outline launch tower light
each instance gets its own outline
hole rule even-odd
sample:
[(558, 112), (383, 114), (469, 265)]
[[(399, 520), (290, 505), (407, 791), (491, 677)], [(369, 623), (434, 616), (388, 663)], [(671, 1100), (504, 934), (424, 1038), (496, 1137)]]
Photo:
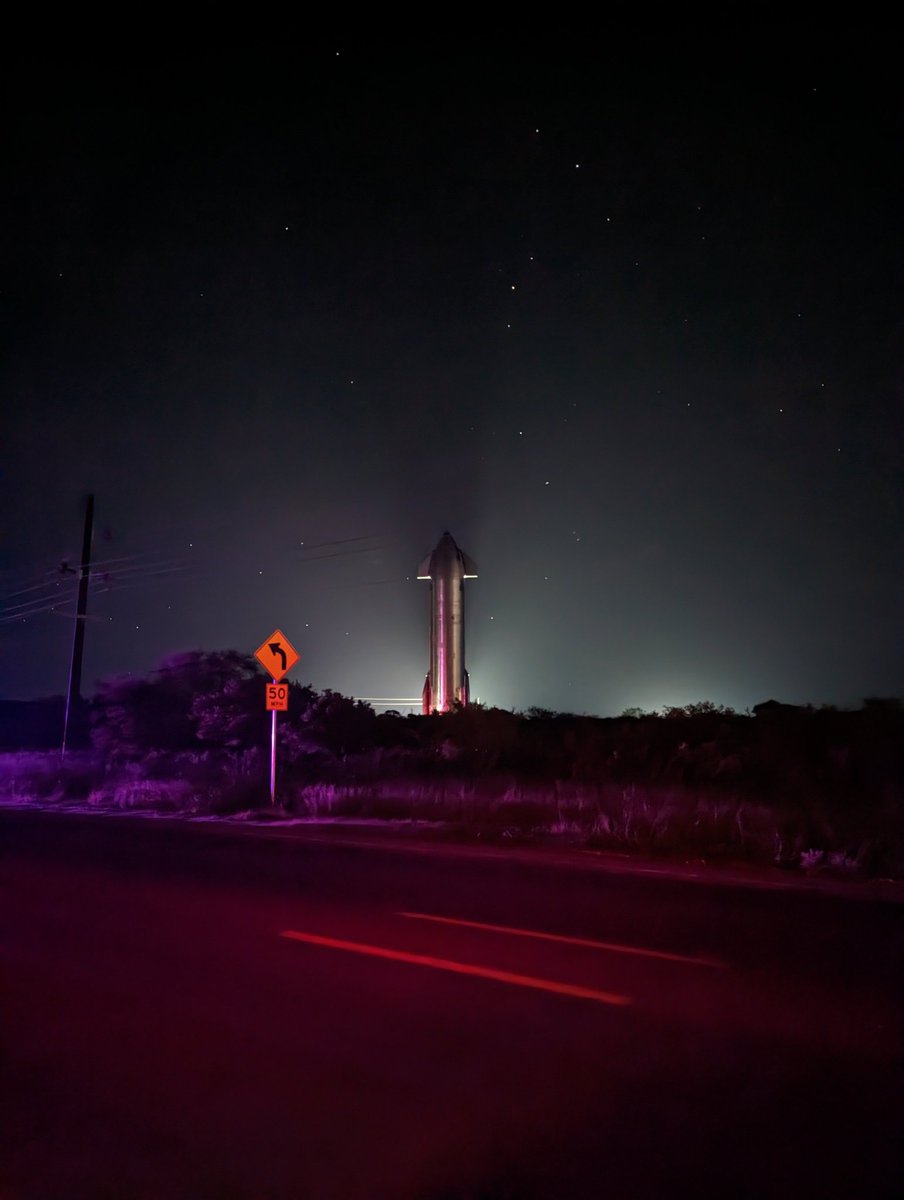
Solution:
[(469, 702), (469, 683), (464, 654), (464, 580), (477, 578), (476, 564), (456, 544), (450, 533), (446, 530), (432, 552), (419, 566), (417, 576), (421, 580), (427, 580), (431, 583), (430, 604), (429, 665), (423, 691), (422, 710), (424, 714), (450, 711), (457, 703), (465, 707)]

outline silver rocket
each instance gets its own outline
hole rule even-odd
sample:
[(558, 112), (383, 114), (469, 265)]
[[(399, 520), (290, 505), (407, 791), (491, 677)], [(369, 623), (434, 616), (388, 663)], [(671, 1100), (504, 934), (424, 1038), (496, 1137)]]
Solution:
[(425, 714), (450, 711), (456, 703), (467, 705), (469, 701), (469, 683), (464, 661), (464, 580), (477, 578), (476, 566), (469, 556), (463, 553), (447, 530), (429, 556), (419, 565), (417, 578), (431, 581), (431, 606), (428, 673), (424, 684), (422, 709)]

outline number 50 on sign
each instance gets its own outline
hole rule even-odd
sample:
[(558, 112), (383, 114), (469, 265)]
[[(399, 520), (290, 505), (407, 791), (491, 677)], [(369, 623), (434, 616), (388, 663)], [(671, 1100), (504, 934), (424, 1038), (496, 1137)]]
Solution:
[(272, 683), (266, 685), (266, 711), (288, 711), (288, 684), (284, 683)]

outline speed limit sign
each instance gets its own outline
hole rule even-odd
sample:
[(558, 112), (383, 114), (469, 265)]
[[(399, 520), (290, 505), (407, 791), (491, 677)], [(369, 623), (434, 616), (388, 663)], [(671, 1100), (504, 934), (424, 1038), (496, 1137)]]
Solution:
[(266, 711), (288, 711), (288, 683), (268, 683), (266, 686)]

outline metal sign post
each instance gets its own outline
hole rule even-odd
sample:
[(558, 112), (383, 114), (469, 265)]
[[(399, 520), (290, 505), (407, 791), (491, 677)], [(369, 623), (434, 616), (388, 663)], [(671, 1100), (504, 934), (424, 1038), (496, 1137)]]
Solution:
[[(270, 801), (272, 807), (275, 803), (276, 755), (277, 712), (275, 708), (271, 711), (271, 746), (270, 769)], [(275, 678), (273, 683), (276, 684)]]
[(288, 685), (280, 682), (288, 671), (298, 660), (299, 656), (287, 638), (278, 629), (255, 651), (255, 655), (271, 676), (272, 682), (266, 686), (266, 710), (271, 711), (270, 784), (270, 801), (272, 807), (275, 803), (277, 720), (277, 711), (288, 711)]

